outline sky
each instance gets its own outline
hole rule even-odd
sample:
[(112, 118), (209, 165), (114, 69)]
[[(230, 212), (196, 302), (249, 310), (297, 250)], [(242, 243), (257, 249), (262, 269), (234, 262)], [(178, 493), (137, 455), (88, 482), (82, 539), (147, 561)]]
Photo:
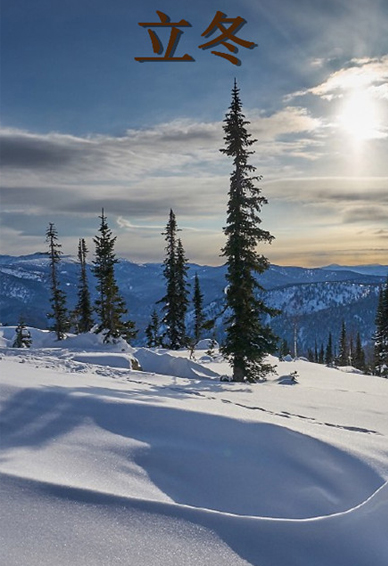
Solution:
[[(79, 238), (85, 238), (92, 256), (102, 206), (116, 239), (116, 254), (136, 262), (161, 262), (164, 258), (164, 232), (170, 209), (174, 209), (186, 255), (191, 262), (212, 265), (225, 263), (221, 253), (232, 162), (220, 151), (224, 146), (223, 121), (231, 101), (231, 89), (236, 78), (250, 134), (256, 141), (250, 161), (262, 179), (258, 185), (269, 202), (261, 211), (262, 227), (276, 238), (259, 248), (273, 264), (313, 267), (337, 263), (350, 265), (388, 262), (388, 3), (384, 0), (235, 0), (203, 1), (144, 0), (140, 3), (115, 0), (2, 0), (1, 59), (1, 254), (21, 255), (46, 250), (45, 232), (50, 221), (55, 224), (64, 253), (76, 255)], [(202, 47), (222, 34), (219, 26), (205, 36), (218, 12), (220, 24), (228, 31), (237, 17), (244, 20), (225, 45)], [(181, 32), (171, 57), (189, 56), (193, 61), (163, 60), (140, 62), (135, 57), (165, 57), (173, 28)], [(161, 22), (160, 11), (176, 27), (139, 26)], [(149, 30), (160, 40), (155, 54)], [(224, 55), (236, 56), (237, 61), (228, 60)]]

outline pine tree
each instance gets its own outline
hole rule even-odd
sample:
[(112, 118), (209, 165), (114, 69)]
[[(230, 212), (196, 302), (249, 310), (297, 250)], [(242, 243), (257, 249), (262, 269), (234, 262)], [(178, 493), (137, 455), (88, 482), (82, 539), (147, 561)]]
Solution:
[(198, 275), (196, 272), (194, 282), (193, 302), (194, 308), (194, 340), (197, 344), (201, 338), (203, 329), (204, 329), (205, 317), (203, 311), (203, 295), (201, 291)]
[(330, 331), (328, 341), (325, 353), (325, 364), (328, 366), (332, 366), (334, 358), (333, 351), (332, 335)]
[(380, 289), (375, 321), (376, 325), (376, 330), (374, 336), (374, 370), (377, 375), (388, 376), (388, 278), (385, 285)]
[(347, 341), (346, 325), (344, 320), (342, 323), (340, 339), (339, 344), (339, 351), (337, 360), (337, 364), (340, 366), (346, 366), (348, 365), (349, 355)]
[(232, 101), (224, 122), (225, 140), (226, 148), (220, 151), (233, 159), (233, 171), (230, 178), (229, 199), (227, 213), (227, 225), (224, 230), (227, 240), (221, 254), (227, 259), (227, 273), (228, 289), (226, 298), (230, 313), (226, 321), (226, 337), (222, 349), (223, 354), (228, 358), (233, 368), (233, 380), (255, 382), (266, 376), (273, 368), (264, 362), (265, 355), (276, 352), (276, 338), (269, 326), (264, 324), (263, 319), (266, 315), (274, 315), (275, 311), (267, 307), (262, 299), (258, 297), (258, 291), (263, 292), (263, 288), (259, 285), (255, 276), (264, 272), (269, 266), (268, 260), (257, 252), (256, 248), (259, 242), (271, 243), (273, 236), (260, 228), (261, 221), (259, 214), (263, 205), (267, 203), (267, 199), (261, 195), (261, 190), (255, 186), (255, 182), (260, 180), (262, 176), (250, 176), (256, 168), (248, 163), (248, 158), (253, 152), (247, 149), (257, 140), (253, 140), (245, 127), (250, 123), (245, 120), (236, 80), (232, 92)]
[(60, 249), (62, 245), (58, 243), (58, 233), (53, 223), (49, 223), (46, 233), (46, 241), (49, 245), (49, 249), (48, 253), (50, 262), (51, 295), (50, 299), (52, 310), (47, 316), (53, 319), (54, 323), (49, 329), (55, 332), (58, 340), (62, 340), (64, 339), (69, 328), (69, 318), (66, 306), (66, 295), (61, 289), (59, 284), (58, 269), (58, 265), (60, 261), (62, 253)]
[(79, 279), (78, 300), (75, 310), (77, 317), (78, 332), (83, 333), (90, 331), (93, 325), (92, 312), (92, 308), (88, 283), (86, 258), (88, 250), (84, 239), (79, 239), (78, 254), (80, 269)]
[(189, 304), (189, 291), (187, 258), (186, 258), (184, 249), (180, 238), (177, 240), (176, 261), (176, 266), (177, 288), (178, 311), (180, 314), (177, 323), (178, 330), (181, 341), (181, 346), (187, 346), (188, 342), (188, 337), (186, 331), (186, 316)]
[(151, 320), (146, 329), (145, 328), (145, 332), (147, 339), (147, 347), (150, 348), (157, 347), (161, 346), (160, 327), (160, 322), (158, 314), (155, 308), (151, 315)]
[(96, 247), (94, 264), (92, 269), (98, 283), (97, 288), (99, 297), (96, 301), (96, 311), (99, 316), (100, 322), (97, 329), (97, 333), (104, 332), (104, 342), (109, 342), (121, 337), (128, 341), (132, 340), (137, 335), (133, 321), (123, 321), (122, 318), (127, 312), (124, 301), (119, 292), (118, 286), (116, 282), (114, 270), (115, 266), (118, 261), (115, 256), (114, 249), (116, 238), (112, 236), (112, 233), (107, 223), (107, 219), (102, 208), (101, 222), (99, 230), (100, 235), (93, 239)]
[(177, 238), (178, 229), (175, 215), (172, 209), (170, 210), (169, 219), (164, 233), (167, 244), (165, 248), (166, 254), (163, 273), (166, 280), (166, 294), (159, 302), (164, 304), (163, 308), (164, 314), (162, 321), (166, 329), (164, 335), (164, 343), (166, 347), (176, 350), (187, 345), (187, 340), (185, 324), (185, 317), (188, 305), (187, 262), (181, 240)]
[(30, 348), (32, 343), (30, 330), (28, 330), (22, 317), (20, 317), (18, 325), (15, 330), (16, 335), (12, 347), (15, 348)]

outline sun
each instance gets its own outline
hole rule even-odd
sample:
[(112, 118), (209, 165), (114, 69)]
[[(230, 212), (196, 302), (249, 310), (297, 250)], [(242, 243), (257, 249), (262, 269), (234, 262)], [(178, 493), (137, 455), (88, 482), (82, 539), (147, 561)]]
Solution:
[(366, 90), (358, 90), (351, 93), (348, 97), (344, 98), (342, 110), (339, 116), (339, 125), (355, 142), (359, 142), (370, 139), (380, 137), (378, 117), (378, 111), (376, 103), (372, 96)]

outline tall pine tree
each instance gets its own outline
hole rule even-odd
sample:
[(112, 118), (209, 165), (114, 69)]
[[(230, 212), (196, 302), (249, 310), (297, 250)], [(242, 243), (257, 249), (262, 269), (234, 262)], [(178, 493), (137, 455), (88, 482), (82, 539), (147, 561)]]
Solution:
[(83, 333), (89, 332), (93, 325), (92, 312), (92, 308), (88, 284), (86, 256), (87, 257), (88, 250), (84, 239), (79, 239), (78, 253), (78, 257), (80, 268), (78, 294), (78, 301), (75, 309), (78, 325), (78, 332)]
[(388, 378), (388, 278), (385, 285), (380, 289), (375, 321), (376, 325), (376, 330), (374, 336), (374, 370), (377, 375), (381, 375)]
[(264, 323), (264, 316), (275, 314), (257, 294), (264, 290), (257, 281), (256, 275), (264, 272), (269, 266), (268, 260), (257, 252), (257, 245), (262, 242), (270, 243), (274, 236), (260, 228), (261, 220), (259, 216), (262, 207), (268, 200), (261, 194), (261, 190), (255, 186), (255, 181), (261, 180), (261, 176), (251, 176), (256, 169), (248, 163), (248, 157), (254, 152), (247, 150), (256, 140), (252, 139), (246, 128), (249, 123), (245, 120), (236, 80), (232, 92), (232, 101), (224, 122), (225, 139), (226, 148), (219, 150), (233, 159), (233, 171), (230, 178), (229, 200), (227, 211), (227, 225), (224, 230), (227, 240), (221, 254), (226, 257), (228, 289), (226, 299), (230, 314), (226, 321), (226, 336), (222, 351), (229, 360), (233, 368), (233, 380), (255, 382), (265, 377), (272, 368), (264, 360), (267, 354), (275, 352), (277, 340), (269, 326)]
[(334, 359), (333, 348), (332, 333), (330, 332), (329, 334), (328, 341), (325, 352), (325, 364), (328, 366), (332, 366), (333, 364)]
[(347, 341), (347, 337), (346, 326), (345, 321), (342, 321), (341, 333), (339, 343), (339, 348), (337, 362), (339, 366), (347, 366), (349, 362), (349, 355)]
[(50, 271), (51, 291), (51, 295), (50, 299), (52, 310), (47, 316), (54, 321), (50, 329), (56, 333), (57, 340), (62, 340), (64, 339), (69, 328), (69, 318), (66, 306), (66, 296), (64, 292), (60, 287), (58, 273), (58, 265), (62, 256), (61, 245), (58, 241), (58, 233), (53, 223), (50, 223), (46, 231), (46, 241), (49, 247), (49, 251), (48, 251)]
[(96, 332), (104, 332), (104, 342), (109, 342), (121, 337), (128, 341), (132, 340), (137, 335), (133, 321), (122, 321), (123, 316), (127, 314), (125, 303), (119, 292), (118, 286), (116, 282), (114, 270), (115, 266), (118, 261), (115, 256), (114, 249), (116, 238), (112, 236), (112, 233), (107, 223), (107, 219), (102, 208), (101, 222), (99, 230), (99, 235), (93, 239), (96, 247), (93, 271), (98, 283), (97, 288), (99, 297), (96, 301), (96, 311), (99, 316), (100, 322)]
[(193, 300), (194, 310), (194, 340), (195, 344), (198, 343), (201, 338), (204, 327), (205, 322), (205, 318), (203, 310), (203, 295), (201, 291), (198, 275), (196, 272), (194, 280)]
[(164, 304), (163, 308), (164, 314), (162, 321), (165, 327), (164, 337), (163, 342), (166, 347), (176, 350), (187, 345), (187, 340), (185, 322), (185, 316), (187, 311), (188, 303), (187, 261), (181, 240), (177, 238), (178, 229), (175, 215), (172, 209), (170, 210), (168, 222), (164, 233), (166, 242), (166, 254), (163, 273), (166, 280), (166, 294), (159, 302)]

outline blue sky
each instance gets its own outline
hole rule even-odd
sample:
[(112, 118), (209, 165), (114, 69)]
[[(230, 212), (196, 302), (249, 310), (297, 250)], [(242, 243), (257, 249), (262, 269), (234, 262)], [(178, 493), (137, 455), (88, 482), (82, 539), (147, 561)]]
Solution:
[[(260, 185), (269, 202), (262, 211), (263, 227), (275, 236), (274, 242), (261, 250), (274, 264), (315, 266), (333, 263), (388, 263), (388, 4), (383, 0), (305, 0), (173, 1), (132, 3), (120, 0), (3, 0), (1, 84), (2, 213), (1, 222), (2, 253), (21, 254), (45, 249), (44, 235), (48, 222), (55, 222), (65, 253), (76, 253), (78, 237), (85, 237), (91, 247), (102, 205), (117, 239), (117, 254), (136, 261), (162, 261), (164, 254), (163, 230), (171, 207), (175, 211), (188, 258), (199, 263), (220, 264), (231, 162), (218, 150), (223, 147), (222, 121), (228, 108), (234, 77), (238, 81), (245, 114), (250, 123), (249, 129), (257, 141), (251, 161), (263, 179)], [(239, 47), (240, 67), (200, 47), (207, 39), (201, 36), (219, 10), (230, 18), (243, 17), (247, 22), (236, 35), (258, 45), (253, 49)], [(174, 56), (192, 55), (194, 62), (137, 62), (134, 57), (154, 56), (148, 31), (139, 22), (158, 22), (157, 10), (166, 13), (174, 23), (184, 19), (192, 25), (184, 28)], [(162, 30), (159, 35), (165, 48), (170, 31)], [(222, 44), (217, 50), (229, 53)]]

